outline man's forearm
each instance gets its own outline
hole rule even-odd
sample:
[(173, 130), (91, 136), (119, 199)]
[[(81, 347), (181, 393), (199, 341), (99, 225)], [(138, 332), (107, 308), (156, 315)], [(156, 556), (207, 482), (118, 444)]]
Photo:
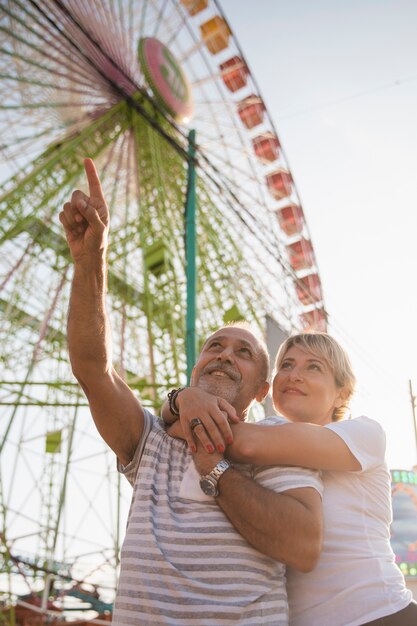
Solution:
[(111, 334), (105, 306), (106, 286), (106, 262), (104, 252), (91, 261), (75, 264), (70, 301), (68, 320), (68, 343), (71, 362), (75, 374), (82, 374), (84, 368), (94, 364), (106, 370), (111, 370)]
[(219, 485), (220, 494), (216, 501), (238, 532), (252, 545), (261, 552), (277, 560), (281, 561), (302, 571), (309, 571), (314, 567), (320, 553), (322, 536), (321, 501), (317, 492), (311, 488), (291, 490), (295, 493), (302, 494), (302, 499), (295, 498), (289, 493), (277, 493), (260, 485), (232, 467), (221, 477)]

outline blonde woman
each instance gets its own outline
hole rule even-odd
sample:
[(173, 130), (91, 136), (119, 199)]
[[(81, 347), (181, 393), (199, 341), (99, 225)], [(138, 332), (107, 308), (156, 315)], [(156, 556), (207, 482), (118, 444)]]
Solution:
[[(389, 526), (391, 521), (390, 477), (385, 460), (385, 433), (377, 422), (366, 417), (344, 419), (354, 390), (355, 378), (347, 355), (338, 343), (326, 333), (303, 333), (291, 337), (281, 346), (276, 359), (272, 388), (274, 407), (283, 418), (281, 425), (270, 426), (242, 423), (229, 423), (225, 416), (226, 410), (230, 421), (236, 422), (234, 414), (223, 402), (219, 405), (214, 398), (192, 388), (182, 391), (177, 395), (176, 402), (185, 438), (192, 447), (197, 436), (205, 446), (214, 446), (219, 450), (233, 438), (233, 443), (227, 447), (227, 455), (232, 461), (259, 464), (300, 465), (321, 470), (324, 486), (324, 537), (322, 554), (315, 569), (307, 574), (287, 568), (287, 584), (290, 608), (290, 626), (417, 626), (417, 606), (405, 584), (402, 574), (396, 565), (390, 542)], [(191, 433), (190, 423), (197, 415), (200, 421)]]

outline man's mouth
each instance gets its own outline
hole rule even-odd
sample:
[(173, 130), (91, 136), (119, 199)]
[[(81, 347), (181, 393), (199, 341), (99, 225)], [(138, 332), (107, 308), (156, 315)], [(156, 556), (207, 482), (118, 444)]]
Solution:
[(234, 381), (238, 381), (240, 377), (239, 377), (238, 373), (229, 368), (209, 367), (203, 371), (203, 375), (207, 375), (220, 378), (224, 378), (229, 379)]

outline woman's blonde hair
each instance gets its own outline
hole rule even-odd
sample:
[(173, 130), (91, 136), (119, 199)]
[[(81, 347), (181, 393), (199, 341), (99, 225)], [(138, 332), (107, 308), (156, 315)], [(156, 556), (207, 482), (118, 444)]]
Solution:
[(356, 381), (348, 355), (339, 343), (332, 337), (326, 333), (318, 332), (306, 332), (291, 336), (280, 346), (275, 363), (275, 373), (279, 370), (282, 363), (287, 352), (292, 346), (296, 346), (325, 360), (329, 366), (333, 374), (336, 386), (344, 390), (345, 394), (345, 399), (344, 403), (341, 407), (335, 408), (332, 417), (332, 421), (338, 421), (344, 418), (354, 391)]

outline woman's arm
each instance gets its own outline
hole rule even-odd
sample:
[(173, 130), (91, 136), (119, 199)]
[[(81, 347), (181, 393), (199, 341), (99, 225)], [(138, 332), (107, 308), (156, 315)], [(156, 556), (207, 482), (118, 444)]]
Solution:
[(328, 428), (308, 423), (291, 423), (272, 426), (259, 424), (239, 423), (231, 425), (233, 436), (233, 443), (227, 448), (227, 457), (235, 462), (250, 463), (261, 465), (288, 465), (303, 466), (307, 468), (340, 471), (356, 471), (361, 469), (361, 465), (342, 438)]
[[(177, 403), (181, 416), (181, 425), (172, 426), (168, 431), (172, 436), (186, 439), (191, 449), (195, 450), (195, 438), (199, 439), (209, 453), (216, 449), (222, 453), (224, 449), (222, 446), (227, 445), (226, 456), (235, 462), (263, 465), (287, 465), (302, 466), (315, 469), (342, 471), (357, 471), (361, 469), (361, 465), (342, 438), (328, 428), (308, 423), (291, 423), (273, 426), (236, 421), (236, 412), (233, 416), (234, 409), (225, 401), (194, 387), (182, 390), (177, 399)], [(199, 417), (203, 424), (191, 431), (189, 424), (194, 417)], [(164, 419), (170, 414), (167, 402), (162, 414)], [(228, 410), (228, 416), (220, 409), (220, 405)]]

